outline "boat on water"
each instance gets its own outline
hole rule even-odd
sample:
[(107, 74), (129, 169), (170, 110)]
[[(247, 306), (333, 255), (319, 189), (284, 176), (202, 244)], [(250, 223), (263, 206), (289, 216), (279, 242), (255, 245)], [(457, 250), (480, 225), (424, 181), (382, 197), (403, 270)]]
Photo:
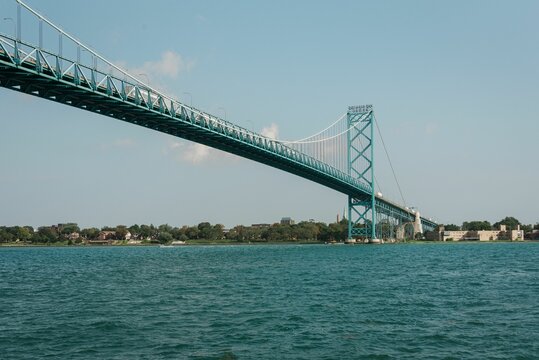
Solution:
[(344, 243), (342, 242), (338, 242), (334, 240), (333, 240), (329, 242), (325, 242), (326, 245), (344, 245)]
[(165, 248), (170, 248), (178, 246), (182, 246), (187, 245), (185, 241), (181, 241), (177, 240), (179, 241), (173, 241), (169, 244), (161, 244), (160, 247)]

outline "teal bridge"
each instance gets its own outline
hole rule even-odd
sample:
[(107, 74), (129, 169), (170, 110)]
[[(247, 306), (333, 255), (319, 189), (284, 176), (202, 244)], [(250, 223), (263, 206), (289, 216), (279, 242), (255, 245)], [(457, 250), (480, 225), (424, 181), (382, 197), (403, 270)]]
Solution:
[[(348, 195), (349, 239), (366, 239), (401, 238), (437, 228), (436, 222), (422, 216), (416, 211), (388, 200), (375, 190), (374, 161), (374, 114), (372, 105), (350, 106), (346, 114), (331, 126), (313, 136), (295, 141), (283, 141), (264, 136), (174, 99), (151, 87), (107, 60), (19, 0), (14, 0), (13, 10), (17, 14), (0, 14), (0, 20), (13, 23), (14, 29), (13, 34), (0, 33), (0, 86), (96, 113), (209, 146), (283, 170)], [(22, 22), (33, 40), (25, 40), (22, 36)]]

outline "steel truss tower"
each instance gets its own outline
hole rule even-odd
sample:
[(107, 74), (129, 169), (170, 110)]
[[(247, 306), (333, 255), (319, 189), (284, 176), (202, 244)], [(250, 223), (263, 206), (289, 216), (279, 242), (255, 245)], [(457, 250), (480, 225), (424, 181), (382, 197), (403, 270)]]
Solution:
[(372, 105), (361, 105), (359, 106), (350, 106), (347, 113), (348, 129), (348, 152), (347, 156), (348, 168), (348, 174), (358, 179), (371, 189), (370, 195), (359, 197), (349, 195), (348, 200), (348, 239), (363, 238), (376, 239), (376, 207), (374, 171), (374, 124), (373, 109)]

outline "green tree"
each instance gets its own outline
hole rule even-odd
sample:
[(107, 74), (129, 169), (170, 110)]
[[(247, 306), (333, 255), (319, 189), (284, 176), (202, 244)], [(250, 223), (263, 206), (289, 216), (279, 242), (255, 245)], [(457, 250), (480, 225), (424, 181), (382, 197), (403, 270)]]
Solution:
[(292, 238), (292, 228), (288, 225), (283, 225), (276, 223), (264, 230), (262, 237), (265, 241), (273, 242), (290, 241)]
[(294, 237), (299, 240), (317, 240), (317, 238), (319, 234), (319, 230), (318, 226), (314, 223), (307, 222), (303, 221), (305, 222), (300, 222), (294, 229)]
[(319, 236), (318, 234), (318, 239), (321, 241), (326, 242), (330, 241), (329, 234), (328, 224), (321, 222), (316, 223), (316, 224), (318, 228)]
[(446, 224), (448, 225), (444, 225), (444, 230), (447, 231), (460, 231), (461, 229), (460, 227), (454, 224)]
[(158, 233), (164, 232), (171, 233), (173, 229), (173, 227), (167, 224), (161, 224), (163, 225), (159, 225), (158, 229)]
[(508, 231), (509, 230), (516, 230), (518, 225), (522, 224), (520, 222), (520, 221), (513, 217), (506, 217), (500, 221), (493, 224), (493, 226), (497, 229), (498, 229), (500, 225), (506, 225)]
[(90, 228), (88, 228), (82, 229), (80, 233), (82, 237), (89, 240), (93, 240), (98, 238), (100, 231), (100, 230), (94, 227)]
[(188, 232), (189, 227), (184, 225), (180, 228), (175, 227), (172, 231), (173, 238), (178, 240), (185, 241), (189, 239), (189, 238), (187, 235), (187, 230)]
[(181, 241), (185, 241), (189, 240), (189, 239), (186, 234), (182, 234), (184, 233), (180, 234), (178, 238), (176, 239)]
[(487, 221), (473, 221), (469, 222), (464, 222), (462, 226), (462, 230), (467, 231), (473, 231), (490, 230), (492, 229), (492, 225)]
[(215, 240), (219, 240), (224, 238), (224, 225), (222, 224), (217, 224), (213, 226), (213, 232), (212, 236), (213, 236)]
[(118, 240), (125, 240), (125, 238), (128, 232), (129, 232), (126, 226), (122, 225), (118, 225), (115, 229), (115, 238)]
[(192, 240), (200, 238), (199, 237), (199, 231), (197, 226), (190, 226), (192, 227), (188, 227), (186, 231), (186, 236), (190, 239)]
[(322, 237), (323, 237), (324, 241), (343, 241), (347, 239), (348, 233), (348, 221), (342, 221), (338, 223), (333, 223), (329, 224)]
[(212, 239), (213, 237), (213, 229), (212, 225), (208, 222), (203, 222), (198, 224), (198, 237), (201, 239)]
[(236, 225), (232, 230), (232, 234), (236, 233), (235, 238), (236, 240), (241, 242), (248, 241), (246, 235), (246, 227), (242, 225)]
[(173, 239), (180, 240), (182, 233), (181, 229), (176, 227), (173, 227), (170, 233), (172, 234)]
[(240, 240), (238, 239), (239, 233), (238, 235), (237, 227), (235, 227), (231, 229), (230, 230), (226, 235), (226, 239), (232, 240), (236, 240), (236, 241)]
[(132, 236), (132, 238), (138, 239), (140, 235), (141, 231), (140, 226), (136, 224), (131, 226), (128, 229)]
[(246, 227), (245, 229), (246, 239), (249, 241), (262, 241), (264, 240), (263, 235), (267, 228), (259, 227)]
[(13, 236), (10, 231), (8, 231), (6, 227), (0, 227), (0, 242), (8, 243), (13, 241)]
[(163, 231), (159, 233), (158, 238), (159, 242), (163, 244), (171, 242), (173, 239), (173, 237), (171, 233), (164, 231)]
[(75, 232), (80, 233), (80, 229), (77, 223), (69, 223), (64, 225), (61, 228), (60, 233), (63, 237), (67, 237), (71, 234)]
[(340, 227), (338, 223), (332, 223), (328, 225), (329, 239), (332, 240), (341, 240), (341, 236), (340, 235), (341, 231)]
[(41, 241), (39, 242), (49, 243), (58, 241), (59, 237), (58, 233), (52, 228), (50, 227), (41, 227), (39, 228), (38, 229), (38, 234)]
[(31, 231), (26, 227), (25, 227), (16, 226), (11, 228), (11, 232), (13, 236), (13, 238), (16, 242), (16, 240), (25, 242), (31, 239), (33, 234), (33, 232), (29, 232)]
[(140, 235), (142, 238), (143, 239), (152, 239), (156, 237), (156, 230), (154, 226), (152, 225), (149, 226), (144, 224), (140, 226)]

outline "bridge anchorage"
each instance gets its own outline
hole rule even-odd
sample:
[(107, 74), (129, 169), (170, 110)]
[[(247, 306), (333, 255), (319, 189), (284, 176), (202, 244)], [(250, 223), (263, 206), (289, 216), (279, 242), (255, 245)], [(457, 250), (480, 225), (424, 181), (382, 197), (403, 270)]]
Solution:
[[(382, 239), (398, 239), (411, 237), (426, 230), (434, 230), (438, 224), (421, 216), (419, 212), (391, 201), (375, 190), (374, 128), (376, 123), (372, 105), (350, 106), (347, 112), (327, 128), (310, 137), (292, 141), (279, 140), (259, 134), (175, 99), (150, 86), (106, 59), (19, 0), (13, 0), (13, 14), (2, 8), (0, 18), (8, 18), (15, 22), (15, 34), (0, 33), (0, 87), (39, 97), (196, 142), (238, 155), (299, 176), (337, 191), (348, 196), (348, 242), (367, 241), (375, 243)], [(21, 34), (30, 34), (26, 39)]]

